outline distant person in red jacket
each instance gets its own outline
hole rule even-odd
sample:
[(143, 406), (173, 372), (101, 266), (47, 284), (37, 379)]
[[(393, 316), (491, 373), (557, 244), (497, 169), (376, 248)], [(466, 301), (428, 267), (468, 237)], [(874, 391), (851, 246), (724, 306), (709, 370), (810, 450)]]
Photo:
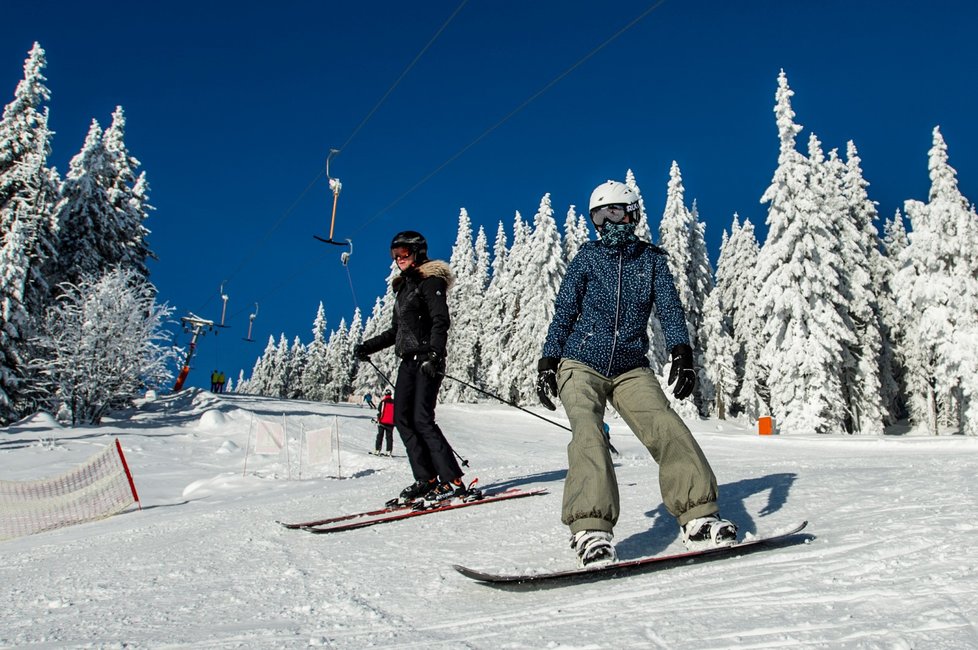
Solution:
[[(378, 429), (375, 446), (375, 454), (382, 455), (391, 456), (392, 452), (394, 419), (394, 403), (391, 390), (387, 389), (379, 403), (376, 421), (378, 425)], [(381, 451), (382, 445), (382, 441), (386, 435), (386, 453)]]

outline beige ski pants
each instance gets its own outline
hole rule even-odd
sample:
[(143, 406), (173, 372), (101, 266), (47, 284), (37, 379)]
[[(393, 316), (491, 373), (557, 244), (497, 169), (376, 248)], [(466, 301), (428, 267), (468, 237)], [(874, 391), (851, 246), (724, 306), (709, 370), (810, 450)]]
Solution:
[(659, 465), (659, 486), (665, 508), (683, 525), (691, 519), (717, 513), (717, 483), (711, 467), (687, 426), (669, 404), (653, 372), (648, 368), (637, 368), (610, 379), (578, 361), (562, 359), (558, 371), (559, 396), (571, 423), (572, 439), (567, 449), (569, 466), (564, 486), (562, 520), (574, 533), (584, 530), (601, 530), (611, 532), (620, 515), (619, 491), (611, 455), (603, 434), (603, 422), (607, 401), (611, 403)]

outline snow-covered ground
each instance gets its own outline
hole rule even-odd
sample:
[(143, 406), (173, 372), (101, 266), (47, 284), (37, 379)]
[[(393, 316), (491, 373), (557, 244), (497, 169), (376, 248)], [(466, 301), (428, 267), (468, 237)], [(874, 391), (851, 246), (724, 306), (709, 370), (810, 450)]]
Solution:
[[(60, 475), (119, 438), (127, 456), (144, 507), (108, 519), (0, 542), (0, 647), (269, 648), (319, 646), (338, 648), (954, 648), (978, 648), (978, 439), (966, 437), (759, 436), (742, 426), (712, 420), (691, 423), (721, 482), (721, 511), (745, 532), (764, 533), (808, 519), (812, 542), (706, 564), (539, 591), (517, 592), (494, 589), (459, 576), (451, 564), (512, 571), (574, 567), (566, 528), (558, 521), (568, 433), (504, 405), (440, 405), (439, 422), (482, 485), (549, 489), (549, 494), (331, 535), (285, 530), (275, 520), (302, 520), (376, 507), (412, 480), (400, 445), (394, 458), (373, 457), (372, 412), (365, 407), (186, 392), (149, 401), (94, 428), (61, 428), (42, 415), (0, 431), (0, 479), (23, 480)], [(624, 512), (615, 533), (621, 558), (681, 551), (678, 528), (660, 507), (656, 465), (620, 420), (611, 421)], [(340, 426), (341, 456), (327, 465), (298, 467), (298, 457), (250, 456), (243, 473), (252, 415), (278, 421), (284, 412), (291, 428)]]

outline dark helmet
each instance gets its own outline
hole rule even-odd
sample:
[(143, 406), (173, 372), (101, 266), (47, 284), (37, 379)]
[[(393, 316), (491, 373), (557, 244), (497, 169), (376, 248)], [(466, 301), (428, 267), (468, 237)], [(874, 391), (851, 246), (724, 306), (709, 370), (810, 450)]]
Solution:
[(391, 389), (386, 389), (384, 394), (388, 396), (392, 394), (392, 393)]
[(415, 256), (415, 262), (419, 264), (427, 259), (427, 242), (423, 235), (415, 231), (404, 231), (395, 235), (391, 242), (390, 249), (406, 248), (412, 252)]

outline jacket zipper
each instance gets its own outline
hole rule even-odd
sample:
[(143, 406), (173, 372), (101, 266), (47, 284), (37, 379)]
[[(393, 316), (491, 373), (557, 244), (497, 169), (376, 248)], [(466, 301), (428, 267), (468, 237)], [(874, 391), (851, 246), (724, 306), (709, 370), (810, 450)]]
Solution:
[(623, 258), (623, 252), (619, 249), (619, 259), (617, 288), (614, 330), (611, 353), (609, 360), (608, 367), (605, 375), (610, 377), (612, 368), (616, 345), (619, 334), (620, 313), (622, 282)]

